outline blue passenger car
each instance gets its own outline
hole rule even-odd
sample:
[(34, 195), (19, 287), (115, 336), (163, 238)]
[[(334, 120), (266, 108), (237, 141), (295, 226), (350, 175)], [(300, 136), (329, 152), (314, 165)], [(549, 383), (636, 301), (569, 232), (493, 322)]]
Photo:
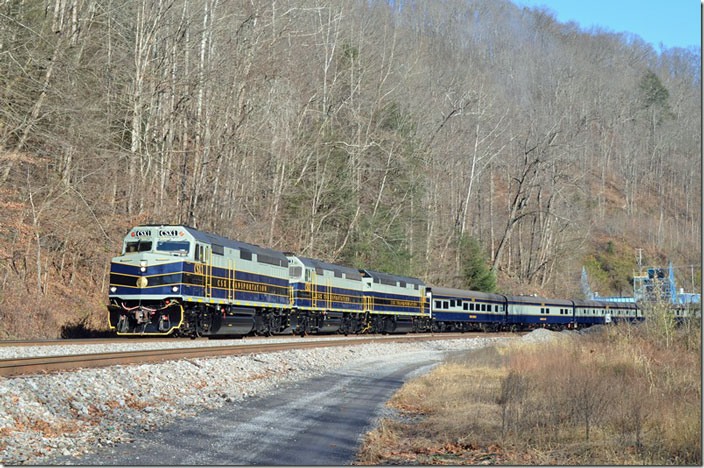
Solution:
[(544, 298), (533, 296), (506, 296), (508, 308), (507, 319), (507, 324), (513, 328), (530, 328), (543, 327), (556, 329), (571, 328), (574, 322), (574, 311), (573, 302), (569, 300)]
[(431, 294), (432, 314), (435, 327), (438, 331), (463, 331), (475, 329), (497, 330), (506, 324), (506, 296), (502, 295), (458, 289), (433, 286), (429, 288)]

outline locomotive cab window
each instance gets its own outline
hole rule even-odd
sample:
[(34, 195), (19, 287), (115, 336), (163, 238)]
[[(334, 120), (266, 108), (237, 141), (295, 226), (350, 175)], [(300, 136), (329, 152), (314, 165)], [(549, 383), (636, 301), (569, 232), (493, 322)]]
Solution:
[(151, 251), (152, 249), (152, 241), (139, 240), (135, 242), (127, 242), (125, 246), (125, 254), (129, 254), (133, 253)]
[(189, 253), (190, 247), (190, 243), (186, 241), (157, 241), (156, 251), (161, 252), (170, 252), (176, 254), (185, 255)]

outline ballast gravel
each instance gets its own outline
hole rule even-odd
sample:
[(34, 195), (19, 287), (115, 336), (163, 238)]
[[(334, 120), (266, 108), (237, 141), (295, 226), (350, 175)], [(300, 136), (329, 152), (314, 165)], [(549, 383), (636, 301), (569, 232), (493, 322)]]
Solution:
[(142, 433), (207, 409), (214, 409), (235, 401), (273, 391), (283, 383), (317, 376), (346, 365), (356, 365), (385, 356), (390, 360), (421, 351), (444, 352), (467, 350), (504, 342), (513, 338), (477, 338), (409, 343), (376, 343), (341, 347), (283, 351), (253, 355), (190, 359), (153, 364), (118, 366), (36, 376), (0, 378), (0, 464), (47, 464), (56, 456), (80, 456), (104, 447), (132, 441)]
[(596, 333), (600, 333), (604, 329), (604, 325), (594, 325), (587, 328), (576, 330), (563, 330), (558, 332), (542, 328), (535, 329), (522, 337), (522, 342), (537, 343), (544, 343), (556, 340), (562, 340), (581, 335)]
[[(117, 352), (138, 351), (162, 349), (193, 348), (199, 348), (229, 346), (237, 346), (259, 344), (270, 344), (294, 341), (300, 341), (301, 337), (283, 336), (279, 338), (259, 338), (204, 340), (141, 341), (137, 338), (118, 343), (92, 344), (45, 345), (39, 346), (8, 346), (0, 347), (0, 359), (14, 359), (35, 357), (58, 356)], [(343, 339), (342, 335), (327, 337), (306, 337), (305, 341), (326, 341)], [(346, 336), (345, 340), (380, 339), (367, 336)]]

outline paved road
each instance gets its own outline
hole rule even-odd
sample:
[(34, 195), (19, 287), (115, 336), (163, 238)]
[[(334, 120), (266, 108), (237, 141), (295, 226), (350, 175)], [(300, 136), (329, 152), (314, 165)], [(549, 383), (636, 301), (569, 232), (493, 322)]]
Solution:
[(68, 457), (55, 460), (57, 464), (124, 465), (342, 465), (352, 463), (363, 434), (368, 431), (385, 403), (408, 377), (426, 372), (442, 358), (441, 353), (426, 353), (390, 362), (385, 359), (355, 367), (350, 367), (315, 378), (285, 386), (275, 393), (249, 399), (179, 421), (158, 431), (147, 433), (133, 443), (123, 444), (77, 459)]

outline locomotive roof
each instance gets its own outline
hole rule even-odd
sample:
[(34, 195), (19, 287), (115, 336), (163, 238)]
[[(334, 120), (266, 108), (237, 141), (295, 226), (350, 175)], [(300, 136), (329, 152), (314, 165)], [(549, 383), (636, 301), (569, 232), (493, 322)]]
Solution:
[(258, 255), (263, 254), (271, 256), (283, 261), (287, 264), (288, 260), (286, 256), (280, 251), (262, 247), (252, 244), (232, 240), (215, 234), (197, 230), (189, 226), (181, 225), (144, 225), (152, 227), (156, 226), (161, 227), (177, 227), (185, 229), (188, 232), (198, 241), (209, 244), (218, 244), (228, 248), (240, 250), (245, 249), (249, 250)]
[(351, 276), (358, 277), (360, 276), (359, 271), (356, 269), (336, 264), (329, 263), (315, 259), (299, 256), (294, 256), (297, 258), (307, 267), (315, 268), (319, 268), (335, 272), (344, 273), (349, 277)]
[(489, 300), (505, 301), (505, 296), (498, 294), (475, 291), (435, 286), (431, 286), (432, 293), (435, 294), (453, 296), (463, 298), (475, 298)]
[(365, 275), (375, 279), (390, 281), (403, 281), (409, 284), (416, 284), (420, 286), (424, 286), (425, 284), (423, 281), (417, 278), (395, 275), (390, 274), (371, 270), (363, 269), (364, 270), (359, 270), (365, 274)]

